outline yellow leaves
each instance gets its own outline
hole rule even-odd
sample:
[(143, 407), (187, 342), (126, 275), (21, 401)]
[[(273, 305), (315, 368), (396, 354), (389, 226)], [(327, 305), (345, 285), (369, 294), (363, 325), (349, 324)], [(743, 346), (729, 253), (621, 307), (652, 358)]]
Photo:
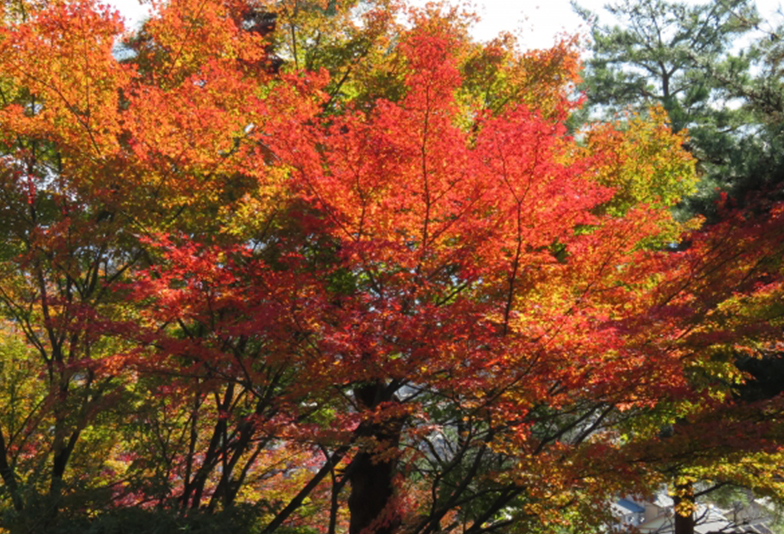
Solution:
[(520, 51), (516, 40), (510, 34), (505, 34), (487, 44), (472, 44), (461, 61), (461, 70), (464, 80), (458, 101), (468, 110), (485, 108), (496, 114), (516, 107), (522, 104), (536, 110), (543, 116), (549, 118), (561, 117), (571, 105), (568, 99), (569, 91), (578, 80), (579, 60), (574, 40), (561, 41), (551, 49)]
[[(597, 182), (615, 189), (614, 197), (601, 208), (610, 216), (621, 217), (634, 207), (643, 204), (659, 210), (665, 210), (674, 206), (685, 196), (694, 192), (697, 180), (694, 158), (682, 148), (687, 140), (685, 132), (672, 133), (667, 120), (666, 112), (661, 108), (651, 108), (647, 117), (631, 114), (625, 122), (593, 125), (586, 133), (586, 154), (593, 156), (594, 160), (591, 171)], [(677, 237), (684, 228), (671, 218), (660, 222), (662, 240), (677, 241)]]
[(282, 189), (283, 181), (289, 174), (286, 170), (279, 168), (273, 168), (267, 175), (267, 179), (262, 182), (250, 193), (246, 193), (236, 204), (224, 206), (221, 210), (221, 219), (227, 221), (222, 231), (237, 237), (250, 237), (262, 234), (273, 222), (275, 214), (282, 201), (279, 197)]
[(328, 72), (331, 80), (328, 87), (331, 111), (338, 109), (348, 100), (373, 106), (373, 100), (382, 94), (394, 99), (400, 95), (402, 87), (401, 64), (396, 42), (404, 31), (398, 21), (399, 6), (397, 0), (372, 0), (368, 2), (320, 0), (316, 2), (305, 2), (301, 0), (286, 0), (279, 2), (266, 2), (263, 8), (276, 16), (276, 31), (273, 36), (276, 53), (283, 61), (282, 69), (287, 72)]
[(674, 509), (676, 514), (685, 517), (693, 516), (697, 509), (697, 504), (694, 498), (694, 485), (698, 480), (693, 476), (681, 474), (675, 478), (674, 485), (669, 492), (670, 496), (675, 500), (675, 504)]
[(717, 308), (715, 315), (721, 318), (721, 322), (728, 324), (753, 321), (781, 323), (780, 318), (784, 309), (782, 298), (784, 294), (784, 283), (778, 281), (768, 284), (759, 284), (754, 291), (746, 293), (737, 293), (721, 303)]

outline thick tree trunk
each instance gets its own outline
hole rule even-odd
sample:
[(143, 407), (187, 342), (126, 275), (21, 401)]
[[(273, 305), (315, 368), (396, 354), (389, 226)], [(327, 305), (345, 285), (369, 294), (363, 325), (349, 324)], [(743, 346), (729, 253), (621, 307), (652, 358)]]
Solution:
[[(393, 534), (401, 523), (395, 499), (393, 483), (397, 462), (397, 452), (403, 421), (398, 418), (377, 423), (370, 423), (360, 427), (360, 435), (369, 443), (377, 446), (375, 450), (369, 448), (360, 452), (356, 455), (348, 472), (351, 489), (348, 504), (350, 515), (349, 534)], [(370, 409), (374, 408), (384, 401), (393, 400), (384, 398), (386, 388), (382, 382), (356, 388), (354, 392), (356, 399), (362, 407)]]

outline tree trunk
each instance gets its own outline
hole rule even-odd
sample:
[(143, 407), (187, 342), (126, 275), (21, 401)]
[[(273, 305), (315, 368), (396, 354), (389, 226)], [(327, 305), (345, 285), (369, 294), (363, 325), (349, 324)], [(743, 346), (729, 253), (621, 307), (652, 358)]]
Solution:
[(13, 507), (17, 511), (21, 511), (24, 506), (22, 499), (19, 493), (19, 489), (14, 471), (11, 465), (9, 465), (7, 458), (8, 452), (2, 431), (0, 428), (0, 477), (7, 488), (12, 500)]
[[(395, 499), (393, 483), (397, 461), (397, 452), (403, 423), (402, 419), (397, 418), (375, 423), (362, 424), (359, 430), (362, 439), (367, 439), (368, 445), (356, 455), (347, 474), (352, 487), (348, 502), (350, 517), (349, 534), (394, 534), (400, 523), (399, 511)], [(395, 399), (385, 399), (386, 393), (385, 385), (381, 381), (355, 388), (354, 394), (360, 406), (367, 409), (373, 409), (382, 402)]]
[[(675, 534), (694, 534), (695, 530), (695, 523), (693, 510), (694, 506), (693, 485), (690, 481), (675, 485), (676, 492), (673, 499), (675, 508), (674, 525), (674, 530)], [(682, 515), (677, 511), (683, 508), (689, 509), (687, 515)]]

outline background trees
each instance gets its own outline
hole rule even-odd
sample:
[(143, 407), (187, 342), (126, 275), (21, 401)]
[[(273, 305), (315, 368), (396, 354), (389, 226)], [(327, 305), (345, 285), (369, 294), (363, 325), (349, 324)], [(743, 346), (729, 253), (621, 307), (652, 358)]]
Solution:
[(688, 129), (690, 139), (686, 148), (699, 160), (701, 176), (700, 193), (686, 201), (690, 211), (715, 217), (716, 190), (724, 190), (741, 203), (750, 192), (775, 189), (781, 180), (779, 131), (781, 122), (773, 110), (780, 78), (768, 52), (777, 46), (778, 38), (769, 21), (760, 20), (752, 2), (722, 2), (688, 5), (681, 3), (624, 1), (607, 6), (615, 22), (614, 27), (602, 23), (603, 18), (575, 6), (578, 12), (591, 24), (592, 54), (586, 63), (584, 87), (588, 95), (588, 108), (599, 114), (612, 114), (627, 109), (643, 111), (652, 105), (662, 105), (675, 130)]
[[(673, 123), (689, 130), (688, 150), (697, 157), (702, 175), (701, 192), (682, 206), (683, 212), (707, 215), (710, 225), (696, 242), (682, 245), (691, 246), (712, 242), (715, 249), (729, 252), (742, 243), (762, 244), (761, 234), (751, 240), (740, 236), (766, 228), (781, 240), (771, 225), (778, 225), (777, 200), (781, 195), (780, 134), (781, 118), (774, 112), (781, 77), (768, 53), (778, 47), (778, 36), (772, 29), (776, 22), (760, 21), (751, 3), (725, 2), (704, 5), (660, 4), (658, 10), (648, 10), (644, 3), (626, 2), (610, 8), (620, 24), (612, 28), (601, 25), (585, 11), (583, 16), (592, 20), (594, 57), (587, 62), (586, 87), (596, 91), (595, 104), (608, 110), (642, 106), (661, 101)], [(751, 405), (740, 410), (760, 416), (759, 428), (769, 412), (756, 403), (776, 397), (781, 391), (770, 386), (769, 378), (780, 372), (780, 333), (775, 329), (769, 336), (758, 331), (741, 342), (714, 347), (713, 360), (733, 360), (742, 371), (754, 373), (751, 380), (736, 389), (734, 394)], [(693, 453), (670, 469), (686, 493), (692, 492), (692, 482), (701, 478), (755, 486), (760, 493), (781, 492), (776, 486), (776, 456), (759, 455), (755, 460), (733, 460), (733, 467), (726, 467), (726, 452), (715, 456), (707, 453), (695, 465)], [(758, 289), (748, 286), (719, 306), (721, 318), (736, 332), (741, 328), (736, 319), (748, 325), (748, 311), (759, 315), (751, 323), (767, 327), (779, 324), (778, 291), (766, 283), (774, 277), (767, 269), (778, 269), (778, 262), (771, 256), (748, 263), (743, 270)], [(714, 414), (712, 425), (725, 428), (734, 425), (738, 415)], [(700, 298), (717, 299), (712, 290), (702, 289)], [(721, 190), (732, 198), (728, 201), (713, 202)], [(749, 479), (748, 461), (760, 478)], [(679, 430), (689, 436), (690, 430), (681, 425)], [(678, 525), (687, 533), (692, 525)], [(771, 301), (761, 294), (776, 295)], [(746, 205), (744, 212), (732, 208)], [(736, 250), (738, 257), (749, 252)]]
[(597, 15), (575, 6), (578, 12), (592, 25), (593, 53), (587, 64), (589, 74), (586, 81), (592, 105), (605, 106), (615, 112), (628, 108), (644, 109), (658, 103), (668, 112), (676, 131), (688, 126), (699, 125), (712, 119), (711, 99), (715, 98), (716, 82), (704, 71), (694, 68), (698, 61), (708, 64), (719, 64), (727, 59), (737, 38), (750, 30), (758, 21), (754, 5), (746, 0), (692, 5), (664, 2), (646, 3), (629, 0), (608, 5), (607, 11), (615, 20), (615, 26), (600, 25)]

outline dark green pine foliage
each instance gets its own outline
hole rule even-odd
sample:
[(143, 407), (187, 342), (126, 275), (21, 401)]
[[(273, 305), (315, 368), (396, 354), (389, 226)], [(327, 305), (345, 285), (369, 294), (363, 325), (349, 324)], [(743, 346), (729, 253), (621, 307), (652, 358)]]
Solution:
[(760, 22), (754, 28), (754, 38), (744, 53), (717, 64), (702, 61), (697, 65), (716, 80), (722, 98), (739, 106), (736, 114), (744, 120), (740, 123), (737, 147), (733, 152), (726, 154), (723, 172), (729, 177), (725, 181), (733, 186), (732, 192), (737, 199), (755, 198), (764, 205), (775, 198), (781, 198), (784, 181), (784, 66), (784, 17), (780, 11), (776, 20)]
[(703, 214), (713, 221), (720, 217), (715, 206), (719, 191), (724, 191), (738, 203), (763, 195), (771, 195), (784, 178), (784, 125), (782, 115), (784, 96), (781, 78), (784, 53), (779, 30), (765, 30), (755, 7), (751, 0), (719, 0), (697, 5), (662, 1), (622, 0), (606, 7), (613, 24), (603, 24), (597, 16), (573, 3), (574, 9), (590, 24), (592, 37), (591, 56), (586, 62), (583, 88), (590, 97), (585, 117), (604, 118), (629, 110), (644, 113), (651, 105), (660, 105), (666, 110), (674, 130), (688, 129), (691, 139), (687, 147), (698, 160), (702, 177), (700, 191), (684, 204), (685, 215)]

